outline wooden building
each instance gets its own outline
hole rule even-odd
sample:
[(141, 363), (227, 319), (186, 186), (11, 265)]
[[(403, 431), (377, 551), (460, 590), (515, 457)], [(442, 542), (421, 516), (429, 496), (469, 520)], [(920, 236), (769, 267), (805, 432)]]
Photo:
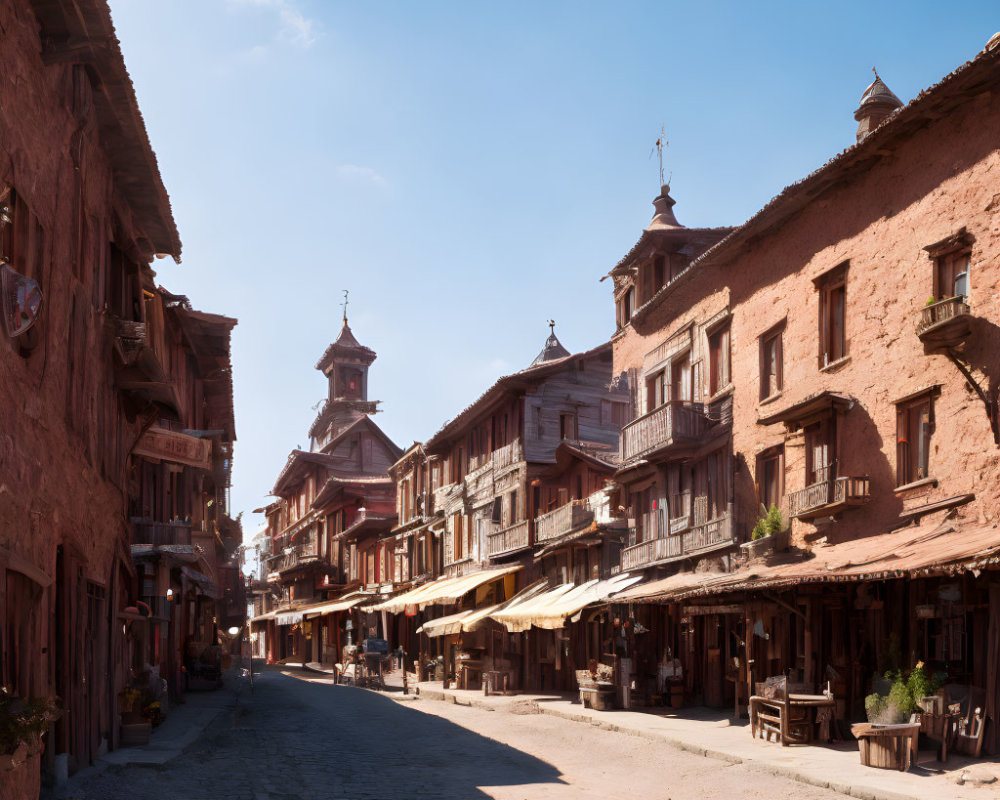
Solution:
[(328, 348), (316, 366), (328, 380), (328, 396), (309, 431), (312, 449), (292, 451), (271, 492), (279, 499), (267, 507), (269, 550), (264, 559), (263, 570), (274, 590), (271, 605), (254, 618), (258, 626), (265, 625), (268, 660), (335, 663), (357, 620), (350, 612), (361, 600), (368, 600), (391, 583), (391, 547), (384, 538), (396, 522), (396, 486), (387, 471), (402, 453), (371, 418), (379, 402), (368, 400), (368, 370), (377, 353), (356, 341), (345, 316), (340, 334)]
[[(395, 635), (408, 652), (420, 651), (420, 661), (442, 657), (444, 677), (477, 686), (484, 674), (504, 673), (513, 686), (561, 686), (569, 669), (556, 653), (555, 634), (512, 634), (485, 614), (514, 599), (518, 592), (527, 589), (538, 595), (549, 581), (553, 587), (604, 577), (611, 567), (604, 520), (590, 503), (611, 503), (603, 489), (614, 473), (619, 425), (628, 414), (625, 382), (613, 382), (609, 344), (572, 356), (552, 333), (530, 367), (501, 379), (423, 445), (413, 445), (390, 470), (397, 482), (398, 526), (392, 531), (397, 585), (411, 590), (373, 608), (399, 615)], [(616, 556), (621, 540), (612, 537), (610, 545)]]
[[(137, 529), (129, 519), (144, 502), (141, 472), (164, 455), (138, 452), (174, 423), (191, 424), (188, 412), (202, 397), (222, 407), (218, 433), (198, 442), (220, 450), (213, 467), (229, 459), (221, 453), (233, 440), (229, 376), (218, 379), (201, 371), (203, 362), (228, 359), (229, 320), (224, 325), (226, 355), (216, 354), (197, 312), (172, 307), (171, 296), (155, 287), (154, 257), (180, 258), (182, 247), (106, 4), (89, 0), (18, 0), (0, 6), (6, 78), (0, 113), (0, 292), (4, 297), (0, 337), (0, 403), (4, 408), (0, 450), (0, 683), (19, 696), (58, 696), (66, 712), (47, 735), (45, 753), (3, 775), (4, 791), (19, 797), (36, 796), (41, 771), (72, 772), (91, 763), (102, 748), (115, 748), (119, 734), (118, 693), (128, 684), (137, 641), (133, 632), (151, 624), (138, 605), (144, 588), (130, 549)], [(184, 501), (168, 509), (164, 487), (145, 495), (157, 502), (156, 523), (175, 521)], [(228, 473), (203, 474), (200, 486), (223, 492)], [(185, 489), (190, 507), (181, 519), (197, 518), (198, 491)], [(180, 353), (194, 362), (191, 366), (160, 360)], [(225, 583), (218, 563), (214, 584)], [(187, 468), (171, 473), (189, 481)]]

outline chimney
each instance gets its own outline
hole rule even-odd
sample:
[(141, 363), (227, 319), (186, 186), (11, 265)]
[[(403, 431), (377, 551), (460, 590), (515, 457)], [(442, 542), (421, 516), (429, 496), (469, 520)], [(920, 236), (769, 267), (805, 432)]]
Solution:
[(895, 111), (903, 106), (902, 102), (884, 83), (873, 68), (875, 79), (866, 89), (862, 96), (858, 109), (854, 112), (854, 117), (859, 123), (857, 131), (857, 143), (861, 141)]

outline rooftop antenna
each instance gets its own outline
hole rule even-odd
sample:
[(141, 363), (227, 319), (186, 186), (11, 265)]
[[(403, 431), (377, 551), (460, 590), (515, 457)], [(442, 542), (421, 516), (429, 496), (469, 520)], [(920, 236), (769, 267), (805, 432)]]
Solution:
[(343, 322), (345, 326), (347, 323), (347, 307), (349, 303), (348, 297), (349, 295), (349, 290), (342, 290), (344, 295), (344, 300), (342, 304), (343, 310)]
[(661, 123), (661, 133), (650, 153), (650, 158), (651, 158), (654, 150), (657, 152), (659, 164), (659, 172), (660, 186), (665, 185), (663, 163), (663, 149), (669, 145), (669, 143), (665, 138), (665, 127)]

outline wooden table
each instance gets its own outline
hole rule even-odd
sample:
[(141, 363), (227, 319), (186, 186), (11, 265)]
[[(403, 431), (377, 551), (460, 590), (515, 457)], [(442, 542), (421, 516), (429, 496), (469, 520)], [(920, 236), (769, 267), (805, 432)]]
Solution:
[[(783, 746), (793, 743), (808, 743), (812, 741), (814, 721), (820, 724), (819, 739), (830, 741), (835, 698), (821, 694), (817, 695), (800, 693), (791, 693), (786, 700), (780, 697), (768, 698), (756, 695), (750, 698), (751, 734), (755, 737), (760, 733), (766, 734), (769, 740), (771, 735), (776, 735)], [(814, 719), (812, 709), (816, 709)]]
[(890, 725), (875, 725), (868, 723), (852, 724), (851, 731), (859, 742), (861, 761), (863, 765), (881, 768), (892, 768), (906, 771), (916, 759), (920, 727), (920, 723), (909, 723)]
[(486, 695), (500, 693), (507, 696), (510, 674), (508, 670), (487, 670), (482, 672), (481, 679), (483, 694)]

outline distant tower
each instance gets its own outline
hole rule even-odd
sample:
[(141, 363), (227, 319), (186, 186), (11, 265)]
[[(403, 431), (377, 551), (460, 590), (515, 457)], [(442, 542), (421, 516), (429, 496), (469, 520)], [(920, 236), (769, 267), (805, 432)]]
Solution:
[(376, 413), (378, 402), (368, 400), (368, 369), (377, 357), (376, 351), (359, 343), (348, 325), (345, 303), (345, 309), (342, 327), (337, 339), (329, 345), (316, 366), (328, 379), (328, 397), (309, 433), (313, 440), (313, 449), (322, 449), (325, 443), (334, 439), (338, 433), (364, 416)]
[(857, 131), (857, 142), (861, 142), (868, 134), (876, 128), (889, 116), (904, 105), (899, 98), (888, 88), (878, 75), (874, 68), (875, 79), (866, 89), (862, 96), (858, 109), (854, 112), (854, 117), (859, 123)]
[(530, 366), (534, 366), (566, 357), (572, 354), (561, 345), (554, 333), (554, 328), (555, 322), (549, 319), (550, 334), (547, 339), (542, 350), (535, 359), (531, 362)]

